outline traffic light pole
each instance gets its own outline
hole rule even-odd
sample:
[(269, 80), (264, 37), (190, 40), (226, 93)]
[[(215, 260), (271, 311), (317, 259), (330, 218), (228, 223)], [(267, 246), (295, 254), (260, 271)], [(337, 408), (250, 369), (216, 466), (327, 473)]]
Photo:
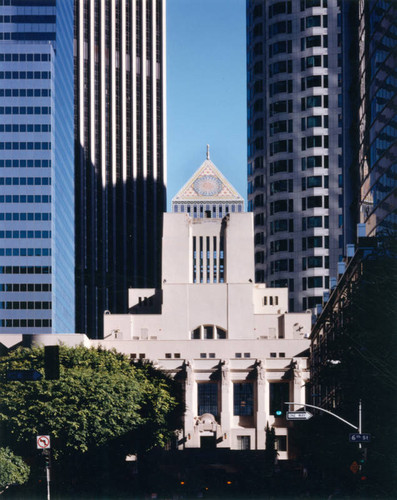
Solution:
[(361, 434), (361, 399), (359, 402), (359, 426), (356, 426), (353, 424), (344, 419), (328, 410), (326, 410), (320, 407), (304, 403), (292, 402), (285, 402), (284, 404), (292, 405), (296, 405), (306, 407), (313, 408), (323, 412), (329, 414), (345, 423), (355, 429)]

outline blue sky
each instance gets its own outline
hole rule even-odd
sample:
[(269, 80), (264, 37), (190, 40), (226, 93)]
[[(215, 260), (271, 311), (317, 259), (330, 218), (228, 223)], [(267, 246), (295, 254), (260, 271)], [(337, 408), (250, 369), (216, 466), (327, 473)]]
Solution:
[(201, 164), (205, 160), (206, 144), (210, 144), (210, 153), (211, 159), (243, 197), (246, 198), (246, 117), (245, 0), (167, 0), (167, 63), (168, 185), (167, 191), (168, 209), (172, 198)]

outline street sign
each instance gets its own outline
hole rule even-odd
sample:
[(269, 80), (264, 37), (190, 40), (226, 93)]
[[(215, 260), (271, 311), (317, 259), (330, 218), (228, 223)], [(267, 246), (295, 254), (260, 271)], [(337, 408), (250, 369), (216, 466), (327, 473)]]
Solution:
[(6, 379), (9, 381), (36, 381), (41, 380), (42, 376), (42, 374), (36, 370), (32, 369), (30, 370), (7, 370), (6, 375)]
[(50, 444), (50, 436), (48, 435), (41, 435), (37, 436), (37, 449), (43, 449), (43, 450), (52, 448), (51, 447)]
[(350, 465), (350, 469), (352, 473), (356, 474), (359, 470), (359, 466), (357, 462), (355, 461)]
[(356, 442), (360, 443), (365, 442), (370, 442), (371, 440), (371, 434), (367, 433), (350, 433), (349, 436), (349, 442)]
[(309, 420), (313, 416), (310, 412), (306, 411), (290, 411), (286, 413), (286, 416), (287, 420)]

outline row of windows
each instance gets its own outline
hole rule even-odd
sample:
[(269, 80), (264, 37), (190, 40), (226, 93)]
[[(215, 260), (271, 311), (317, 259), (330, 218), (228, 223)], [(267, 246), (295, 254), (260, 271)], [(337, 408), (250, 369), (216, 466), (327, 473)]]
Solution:
[(52, 274), (52, 266), (0, 266), (0, 274)]
[(318, 228), (324, 227), (325, 228), (329, 228), (329, 217), (327, 216), (313, 216), (309, 217), (303, 217), (302, 220), (302, 229), (303, 231), (307, 229)]
[(21, 107), (16, 106), (10, 107), (12, 106), (0, 106), (0, 114), (3, 115), (31, 115), (33, 114), (38, 115), (46, 115), (51, 114), (51, 107), (49, 106), (20, 106)]
[(0, 97), (51, 97), (51, 89), (22, 89), (14, 88), (12, 89), (0, 89)]
[(289, 61), (281, 60), (283, 61), (278, 61), (273, 63), (269, 65), (269, 77), (282, 73), (292, 73), (292, 60), (287, 60)]
[(0, 142), (0, 150), (51, 150), (51, 142)]
[(236, 209), (236, 204), (226, 205), (222, 204), (218, 205), (192, 205), (179, 205), (175, 204), (173, 207), (173, 211), (176, 213), (179, 211), (184, 214), (186, 206), (186, 213), (190, 214), (193, 213), (194, 218), (198, 217), (200, 218), (204, 218), (204, 213), (209, 211), (212, 215), (212, 217), (216, 217), (217, 212), (221, 218), (223, 213), (227, 214), (231, 211), (233, 213), (237, 211), (242, 212), (242, 204), (237, 205), (237, 210)]
[[(51, 79), (51, 72), (49, 71), (12, 71), (0, 71), (0, 79), (7, 79), (11, 80), (24, 79)], [(1, 41), (1, 35), (0, 38)]]
[(7, 33), (0, 32), (0, 41), (5, 40), (28, 41), (47, 41), (56, 40), (56, 32), (11, 32), (13, 33), (5, 32)]
[(272, 241), (270, 243), (270, 252), (272, 256), (274, 253), (285, 252), (294, 252), (294, 240), (292, 239), (286, 239), (282, 240)]
[[(254, 394), (253, 383), (233, 383), (233, 414), (237, 416), (252, 416), (254, 411)], [(218, 383), (198, 383), (198, 414), (201, 415), (208, 413), (218, 417), (219, 412), (218, 403)]]
[(0, 292), (52, 292), (52, 287), (51, 283), (0, 283)]
[[(11, 54), (0, 54), (0, 62), (7, 61), (19, 62), (32, 61), (36, 62), (43, 61), (51, 61), (51, 55), (46, 53), (13, 53)], [(4, 16), (0, 16), (0, 18)]]
[(328, 115), (314, 115), (316, 116), (311, 116), (305, 117), (301, 119), (301, 130), (304, 131), (307, 129), (317, 127), (321, 127), (328, 128)]
[(327, 196), (309, 196), (306, 198), (302, 198), (302, 210), (304, 210), (312, 208), (321, 208), (319, 207), (329, 208), (329, 197)]
[(51, 231), (27, 231), (0, 231), (0, 239), (46, 239), (51, 238)]
[(302, 303), (303, 305), (303, 309), (309, 309), (314, 308), (318, 305), (321, 305), (323, 301), (323, 297), (321, 296), (315, 296), (311, 297), (303, 297)]
[(49, 195), (0, 195), (0, 203), (51, 203), (51, 196)]
[(0, 186), (6, 185), (9, 186), (11, 185), (16, 186), (34, 185), (38, 186), (43, 185), (51, 185), (51, 177), (0, 177)]
[(285, 212), (293, 212), (293, 200), (291, 199), (282, 199), (284, 200), (279, 200), (270, 203), (270, 215), (273, 215), (274, 213)]
[(315, 7), (319, 7), (324, 6), (322, 7), (327, 8), (328, 6), (328, 0), (301, 0), (301, 11), (303, 11), (306, 9), (312, 8)]
[(312, 96), (308, 96), (301, 99), (301, 111), (305, 111), (306, 109), (310, 109), (316, 107), (321, 107), (328, 108), (328, 95), (314, 95)]
[(318, 135), (314, 136), (304, 137), (301, 140), (301, 150), (304, 151), (307, 149), (312, 148), (321, 147), (328, 148), (329, 146), (329, 139), (328, 135), (324, 136)]
[(21, 23), (36, 23), (34, 24), (40, 23), (49, 24), (47, 23), (54, 24), (56, 21), (56, 16), (54, 15), (4, 15), (0, 17), (0, 23), (12, 23), (16, 24)]
[(293, 140), (291, 139), (283, 139), (285, 140), (280, 140), (270, 143), (270, 156), (273, 156), (274, 154), (287, 152), (292, 154), (293, 150)]
[[(269, 28), (269, 38), (271, 38), (274, 36), (281, 34), (288, 34), (292, 33), (292, 23), (291, 19), (286, 21), (280, 21), (270, 25)], [(255, 31), (255, 26), (254, 29)]]
[(304, 51), (306, 49), (316, 47), (322, 47), (327, 48), (328, 46), (328, 35), (314, 35), (302, 38), (301, 39), (301, 51)]
[(316, 168), (329, 168), (329, 157), (328, 155), (324, 156), (317, 155), (315, 156), (303, 157), (301, 160), (301, 166), (303, 171), (307, 169)]
[(48, 301), (9, 301), (5, 302), (0, 300), (0, 309), (17, 310), (32, 309), (36, 310), (47, 309), (52, 309), (52, 303)]
[(293, 81), (291, 80), (283, 80), (270, 84), (269, 87), (269, 94), (271, 98), (275, 95), (282, 93), (292, 93), (293, 91)]
[(8, 212), (0, 213), (0, 221), (6, 220), (7, 221), (45, 221), (51, 221), (51, 213), (33, 212), (16, 212), (12, 213)]
[(328, 16), (326, 15), (320, 16), (322, 15), (315, 15), (313, 16), (309, 16), (305, 18), (301, 18), (300, 23), (300, 30), (303, 31), (310, 28), (315, 27), (321, 27), (321, 26), (325, 28), (328, 27)]
[(282, 100), (270, 104), (269, 109), (270, 117), (277, 114), (282, 113), (292, 113), (293, 111), (293, 101), (291, 100)]
[[(329, 256), (310, 256), (302, 258), (302, 270), (305, 270), (315, 268), (329, 268)], [(294, 259), (279, 259), (270, 263), (270, 273), (273, 274), (279, 272), (294, 272)], [(309, 288), (313, 288), (313, 286)]]
[(302, 290), (304, 290), (314, 288), (329, 288), (329, 276), (315, 276), (317, 277), (302, 278)]
[(36, 125), (30, 124), (0, 124), (0, 133), (5, 133), (13, 132), (11, 133), (21, 132), (25, 133), (26, 132), (51, 132), (51, 124), (34, 124)]
[(307, 249), (320, 248), (329, 248), (329, 236), (311, 236), (306, 238), (302, 238), (302, 251), (306, 251)]
[(51, 248), (0, 248), (0, 256), (13, 256), (15, 257), (22, 256), (20, 257), (31, 256), (39, 257), (44, 256), (51, 256)]
[(270, 224), (270, 234), (273, 234), (279, 232), (286, 232), (284, 231), (293, 232), (294, 230), (294, 220), (292, 219), (277, 219), (279, 220), (271, 221)]
[(310, 256), (308, 257), (303, 257), (302, 260), (302, 270), (304, 270), (312, 268), (322, 267), (324, 266), (327, 270), (329, 267), (329, 256)]
[(214, 325), (203, 325), (191, 331), (191, 339), (197, 340), (200, 339), (227, 339), (227, 333), (224, 329)]
[(309, 75), (311, 76), (303, 77), (301, 79), (301, 90), (304, 91), (312, 88), (319, 87), (328, 88), (328, 75)]
[(290, 14), (292, 11), (292, 2), (290, 1), (281, 1), (270, 6), (268, 11), (269, 19), (276, 15), (285, 14)]
[(329, 177), (327, 176), (321, 177), (323, 176), (312, 176), (305, 178), (304, 176), (301, 180), (302, 188), (302, 190), (304, 190), (312, 188), (321, 187), (328, 188), (329, 181)]
[(322, 67), (327, 68), (328, 66), (328, 55), (312, 55), (307, 57), (301, 58), (301, 71), (305, 71), (307, 69), (315, 67)]
[(45, 159), (38, 159), (34, 160), (30, 159), (29, 160), (23, 159), (17, 160), (19, 159), (8, 159), (6, 160), (0, 159), (0, 168), (51, 168), (51, 160)]
[(30, 327), (40, 328), (45, 327), (43, 328), (52, 327), (52, 319), (0, 319), (0, 327), (13, 328), (27, 328), (25, 327), (32, 328)]
[(294, 160), (291, 159), (287, 160), (279, 160), (270, 163), (270, 174), (271, 176), (278, 173), (283, 172), (293, 172), (293, 161)]
[(289, 192), (293, 192), (293, 179), (282, 179), (284, 180), (280, 180), (270, 183), (270, 194), (272, 195), (280, 192), (284, 192), (288, 191)]
[(269, 45), (269, 57), (271, 58), (276, 55), (282, 53), (292, 53), (292, 40), (281, 40)]
[(269, 127), (269, 132), (271, 137), (275, 134), (282, 133), (286, 132), (291, 133), (293, 132), (293, 120), (281, 120), (270, 124)]

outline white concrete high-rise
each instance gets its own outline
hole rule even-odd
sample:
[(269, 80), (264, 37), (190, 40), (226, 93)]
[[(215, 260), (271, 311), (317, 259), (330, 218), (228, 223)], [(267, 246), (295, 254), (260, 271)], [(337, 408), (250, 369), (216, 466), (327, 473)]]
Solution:
[(125, 0), (121, 1), (89, 0), (74, 0), (75, 111), (76, 203), (76, 329), (95, 338), (102, 336), (102, 311), (127, 312), (127, 289), (132, 286), (156, 286), (160, 279), (160, 258), (162, 215), (165, 209), (166, 149), (166, 115), (165, 92), (166, 79), (165, 32), (166, 0)]
[(248, 202), (248, 210), (254, 212), (256, 281), (265, 283), (271, 287), (289, 286), (289, 310), (306, 310), (322, 303), (324, 293), (329, 287), (330, 277), (337, 276), (337, 264), (343, 251), (342, 226), (342, 144), (341, 37), (339, 0), (268, 0), (248, 0), (247, 9)]

